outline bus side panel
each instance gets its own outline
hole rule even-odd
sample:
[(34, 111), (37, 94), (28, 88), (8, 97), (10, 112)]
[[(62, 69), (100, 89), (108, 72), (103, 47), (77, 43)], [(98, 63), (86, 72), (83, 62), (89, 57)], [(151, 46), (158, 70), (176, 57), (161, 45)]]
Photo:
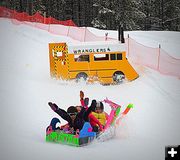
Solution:
[(66, 64), (64, 64), (64, 62), (60, 60), (58, 60), (57, 65), (58, 66), (57, 69), (57, 77), (62, 79), (63, 80), (67, 80), (68, 78), (68, 68)]
[[(63, 79), (67, 79), (68, 77), (67, 66), (65, 60), (65, 55), (67, 51), (67, 48), (66, 43), (49, 43), (49, 51), (50, 67), (50, 72), (52, 77), (60, 78)], [(57, 54), (60, 53), (62, 54)]]
[(115, 71), (120, 71), (124, 73), (126, 78), (130, 81), (135, 79), (138, 78), (139, 75), (137, 73), (128, 61), (128, 59), (126, 57), (126, 52), (121, 52), (122, 54), (122, 60), (117, 60), (113, 62), (117, 63), (115, 65), (117, 70)]
[(128, 61), (127, 59), (125, 62), (125, 66), (127, 67), (123, 67), (123, 71), (127, 79), (130, 81), (134, 80), (139, 77), (138, 73), (137, 73)]
[(69, 57), (69, 61), (68, 59), (69, 63), (69, 68), (68, 66), (69, 71), (70, 79), (72, 79), (76, 78), (77, 74), (83, 72), (87, 74), (89, 76), (90, 71), (89, 73), (90, 68), (89, 66), (89, 62), (87, 61), (76, 62), (74, 59), (74, 54), (70, 54), (68, 55)]
[(130, 64), (126, 58), (126, 52), (122, 52), (122, 60), (118, 60), (100, 61), (96, 61), (92, 60), (93, 63), (91, 63), (90, 68), (95, 70), (97, 69), (99, 79), (104, 82), (107, 83), (113, 83), (113, 75), (116, 71), (120, 71), (124, 73), (126, 78), (131, 81), (132, 80), (136, 79), (139, 76), (132, 66)]
[(50, 69), (50, 74), (52, 77), (55, 76), (55, 72), (54, 67), (55, 69), (54, 60), (54, 59), (52, 51), (54, 45), (51, 43), (49, 43), (49, 55)]
[(112, 74), (116, 69), (116, 65), (115, 67), (114, 62), (109, 61), (111, 60), (107, 60), (95, 61), (94, 58), (93, 53), (91, 56), (90, 67), (91, 75), (94, 76), (98, 76), (98, 77), (100, 81), (104, 81), (106, 77), (107, 78), (110, 79), (112, 78)]

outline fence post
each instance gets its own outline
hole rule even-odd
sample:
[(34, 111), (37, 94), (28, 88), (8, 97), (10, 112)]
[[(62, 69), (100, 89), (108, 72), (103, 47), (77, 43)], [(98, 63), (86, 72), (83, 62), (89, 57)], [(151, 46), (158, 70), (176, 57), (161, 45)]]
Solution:
[(69, 25), (68, 28), (67, 37), (69, 37), (70, 27)]
[(105, 33), (105, 41), (107, 41), (108, 37), (108, 33)]
[(130, 54), (129, 51), (129, 33), (128, 35), (128, 45), (127, 43), (128, 51), (128, 55), (127, 53), (128, 57), (128, 59)]
[(49, 20), (48, 27), (48, 31), (50, 34), (50, 26), (51, 24)]
[(158, 52), (158, 64), (157, 69), (159, 72), (160, 60), (160, 55), (161, 45), (159, 43)]
[(23, 12), (23, 22), (26, 21), (25, 18), (25, 12)]
[(46, 12), (44, 12), (44, 24), (46, 24)]
[[(11, 15), (12, 19), (16, 19), (17, 21), (17, 18), (15, 18), (15, 9), (14, 9), (12, 14), (14, 15)], [(11, 19), (11, 21), (12, 21), (12, 20)]]
[(86, 39), (86, 33), (87, 27), (85, 27), (84, 39), (84, 43)]

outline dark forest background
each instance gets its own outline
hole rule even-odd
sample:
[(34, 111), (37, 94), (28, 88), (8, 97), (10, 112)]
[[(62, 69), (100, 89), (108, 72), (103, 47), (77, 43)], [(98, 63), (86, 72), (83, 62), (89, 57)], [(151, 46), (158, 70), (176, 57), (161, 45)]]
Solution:
[(180, 0), (110, 0), (50, 0), (0, 0), (0, 5), (12, 9), (14, 9), (20, 12), (26, 12), (32, 15), (38, 11), (38, 12), (47, 17), (51, 16), (59, 20), (65, 20), (72, 19), (77, 26), (89, 26), (103, 29), (107, 29), (116, 30), (119, 25), (123, 25), (125, 30), (163, 30), (180, 31)]

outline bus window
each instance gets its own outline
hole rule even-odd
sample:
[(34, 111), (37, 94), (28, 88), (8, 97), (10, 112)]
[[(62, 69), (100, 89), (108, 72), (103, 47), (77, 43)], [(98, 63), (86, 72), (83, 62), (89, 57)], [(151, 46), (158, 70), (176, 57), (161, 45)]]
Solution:
[(112, 60), (116, 60), (116, 54), (110, 54), (111, 61)]
[(98, 61), (109, 60), (109, 54), (94, 54), (94, 61)]
[(117, 54), (117, 60), (122, 60), (122, 54)]
[(89, 63), (89, 55), (74, 55), (74, 58), (75, 62), (81, 62), (88, 61)]

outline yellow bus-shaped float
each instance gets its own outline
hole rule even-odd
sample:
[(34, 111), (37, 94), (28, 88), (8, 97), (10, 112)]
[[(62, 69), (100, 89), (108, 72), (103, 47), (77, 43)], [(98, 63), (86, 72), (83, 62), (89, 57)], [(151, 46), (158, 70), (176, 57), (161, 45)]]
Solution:
[(55, 43), (49, 43), (50, 72), (52, 77), (56, 77), (58, 79), (67, 80), (76, 79), (76, 81), (84, 80), (90, 82), (98, 81), (103, 84), (107, 84), (118, 83), (122, 82), (125, 78), (130, 81), (134, 80), (138, 77), (137, 73), (128, 61), (126, 57), (125, 44), (117, 42), (111, 42), (105, 41), (107, 42), (86, 42), (79, 44)]

